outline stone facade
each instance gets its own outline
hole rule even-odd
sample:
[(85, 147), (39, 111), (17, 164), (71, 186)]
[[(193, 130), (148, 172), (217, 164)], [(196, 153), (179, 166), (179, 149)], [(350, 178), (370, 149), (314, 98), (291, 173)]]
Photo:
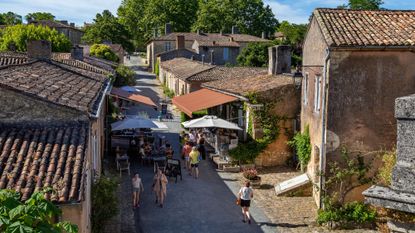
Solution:
[[(303, 73), (301, 123), (303, 129), (309, 125), (312, 148), (312, 153), (307, 172), (315, 183), (320, 183), (319, 170), (326, 172), (327, 164), (340, 160), (341, 148), (345, 147), (350, 151), (364, 155), (365, 161), (371, 164), (372, 170), (368, 173), (373, 175), (382, 162), (375, 156), (377, 151), (394, 149), (396, 142), (396, 121), (394, 117), (394, 104), (397, 97), (407, 95), (415, 92), (415, 68), (411, 65), (415, 60), (415, 55), (408, 50), (394, 49), (385, 50), (373, 48), (361, 49), (351, 47), (339, 49), (331, 47), (327, 44), (321, 29), (315, 17), (313, 17), (304, 45), (303, 56)], [(360, 187), (346, 195), (346, 200), (363, 200), (361, 192), (366, 187)], [(316, 189), (315, 198), (319, 203), (320, 197)]]

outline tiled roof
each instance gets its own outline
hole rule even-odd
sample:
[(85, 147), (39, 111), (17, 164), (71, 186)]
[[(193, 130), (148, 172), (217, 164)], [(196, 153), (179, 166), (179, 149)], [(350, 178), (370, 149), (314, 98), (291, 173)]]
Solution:
[(86, 57), (81, 61), (82, 60), (77, 60), (72, 58), (70, 53), (52, 53), (51, 59), (58, 62), (77, 68), (84, 70), (89, 71), (100, 74), (105, 75), (112, 73), (114, 73), (114, 69), (111, 67), (99, 61), (85, 62), (91, 60)]
[(190, 77), (201, 72), (211, 69), (216, 66), (205, 63), (184, 58), (176, 58), (171, 60), (165, 61), (160, 63), (160, 66), (164, 69), (173, 74), (178, 78), (184, 80), (185, 80)]
[(77, 202), (81, 201), (83, 192), (83, 177), (86, 167), (85, 163), (87, 142), (87, 129), (82, 126), (70, 126), (54, 128), (9, 127), (0, 125), (0, 189), (13, 189), (22, 194), (22, 200), (27, 200), (33, 192), (41, 190), (42, 188), (51, 187), (57, 192), (51, 195), (47, 195), (47, 199), (60, 203)]
[(118, 66), (118, 63), (114, 62), (99, 58), (92, 56), (84, 56), (84, 57), (83, 61), (89, 64), (102, 68), (106, 70), (112, 70)]
[(260, 75), (258, 76), (246, 76), (242, 78), (237, 78), (223, 79), (211, 82), (204, 83), (202, 86), (209, 89), (215, 90), (219, 90), (227, 93), (246, 97), (250, 93), (259, 93), (274, 89), (278, 87), (289, 85), (294, 85), (292, 76), (282, 75)]
[(0, 67), (4, 66), (21, 64), (25, 63), (29, 61), (29, 59), (25, 53), (11, 52), (0, 52)]
[(187, 80), (192, 81), (213, 81), (222, 79), (233, 78), (240, 78), (250, 76), (264, 75), (268, 72), (267, 68), (245, 67), (229, 67), (217, 66), (212, 69), (202, 72), (199, 73), (188, 78)]
[(321, 29), (328, 46), (342, 46), (346, 47), (355, 46), (415, 46), (415, 11), (395, 11), (385, 10), (369, 11), (338, 9), (315, 9), (314, 15)]
[(0, 68), (0, 87), (13, 89), (22, 93), (33, 96), (46, 101), (71, 108), (94, 115), (97, 114), (102, 97), (105, 95), (105, 90), (109, 84), (108, 80), (104, 81), (88, 76), (76, 71), (72, 68), (55, 62), (39, 61), (34, 61), (28, 63)]
[(60, 22), (52, 20), (37, 20), (39, 21), (34, 21), (31, 23), (35, 25), (39, 25), (46, 26), (52, 28), (67, 28), (79, 31), (83, 31), (75, 27), (69, 26), (71, 25), (64, 24)]
[(175, 41), (177, 36), (181, 35), (185, 36), (185, 40), (188, 41), (195, 41), (193, 40), (202, 41), (214, 41), (218, 42), (222, 41), (225, 42), (229, 42), (231, 39), (236, 42), (269, 42), (269, 40), (263, 39), (259, 37), (254, 36), (245, 34), (231, 34), (209, 33), (202, 33), (200, 34), (196, 33), (180, 32), (182, 33), (175, 32), (177, 33), (172, 33), (152, 39), (154, 41)]
[(197, 42), (199, 46), (210, 47), (240, 47), (240, 44), (236, 42), (232, 41), (217, 41), (219, 42), (213, 41), (197, 41)]

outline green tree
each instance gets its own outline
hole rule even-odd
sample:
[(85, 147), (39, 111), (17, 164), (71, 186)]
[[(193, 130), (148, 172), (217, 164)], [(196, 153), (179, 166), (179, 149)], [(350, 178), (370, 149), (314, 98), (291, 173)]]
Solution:
[(27, 201), (23, 202), (20, 201), (20, 194), (12, 190), (4, 190), (0, 190), (0, 204), (1, 208), (0, 215), (0, 231), (7, 233), (64, 233), (62, 232), (71, 233), (79, 232), (77, 226), (67, 222), (60, 222), (56, 223), (52, 220), (61, 215), (61, 210), (52, 203), (44, 198), (45, 192), (40, 192), (34, 193)]
[(2, 37), (0, 41), (0, 50), (4, 51), (9, 49), (13, 45), (17, 51), (25, 52), (27, 48), (27, 41), (32, 40), (46, 40), (51, 42), (52, 46), (52, 51), (57, 52), (69, 52), (71, 48), (71, 44), (68, 38), (63, 34), (58, 32), (54, 29), (47, 27), (31, 25), (14, 25), (4, 29)]
[(382, 4), (384, 4), (384, 1), (382, 0), (349, 0), (349, 2), (350, 3), (339, 6), (338, 8), (345, 9), (350, 8), (348, 9), (359, 10), (379, 10)]
[(85, 33), (82, 39), (85, 43), (93, 44), (102, 43), (107, 41), (111, 42), (115, 44), (121, 44), (125, 49), (129, 51), (133, 50), (133, 46), (129, 39), (130, 36), (127, 29), (120, 23), (119, 23), (117, 18), (108, 10), (104, 10), (102, 14), (97, 14), (93, 24), (85, 28)]
[(112, 217), (118, 214), (118, 202), (116, 192), (118, 184), (116, 180), (109, 178), (110, 177), (101, 176), (97, 182), (93, 184), (91, 193), (92, 205), (91, 222), (92, 220), (92, 233), (98, 233), (103, 232), (104, 223)]
[(5, 13), (1, 13), (0, 16), (0, 25), (12, 25), (21, 24), (22, 22), (22, 16), (19, 15), (13, 12), (9, 12)]
[(294, 48), (297, 49), (301, 49), (307, 30), (307, 24), (292, 24), (287, 21), (282, 21), (278, 28), (278, 31), (283, 33), (285, 37), (284, 44), (286, 44), (290, 45)]
[(156, 0), (148, 0), (148, 3), (145, 9), (145, 13), (143, 18), (141, 22), (142, 27), (145, 32), (145, 38), (150, 39), (153, 34), (153, 30), (163, 31), (165, 24), (169, 22), (172, 24), (172, 30), (179, 32), (185, 32), (190, 31), (192, 26), (195, 21), (198, 8), (198, 0), (162, 0), (164, 1)]
[(221, 30), (227, 32), (231, 31), (232, 26), (237, 26), (241, 33), (249, 34), (259, 36), (264, 32), (270, 33), (274, 32), (278, 22), (269, 6), (265, 6), (262, 0), (199, 0), (199, 10), (197, 14), (197, 20), (193, 26), (193, 30), (199, 29), (206, 32), (218, 32)]
[(242, 50), (240, 54), (238, 55), (237, 60), (238, 65), (242, 66), (257, 67), (264, 67), (268, 66), (268, 47), (272, 46), (278, 43), (279, 42), (273, 42), (271, 43), (252, 43), (248, 44), (248, 46)]
[(30, 13), (25, 16), (25, 18), (28, 22), (32, 21), (45, 20), (55, 20), (55, 16), (53, 14), (46, 12), (33, 12), (35, 13)]
[(119, 21), (128, 31), (132, 37), (133, 42), (135, 47), (145, 46), (146, 39), (144, 36), (145, 28), (143, 28), (141, 24), (142, 20), (145, 10), (147, 0), (123, 0), (120, 5), (117, 12)]
[(111, 61), (117, 62), (119, 61), (119, 57), (114, 53), (108, 45), (100, 44), (95, 44), (91, 46), (90, 51), (90, 55), (105, 59)]

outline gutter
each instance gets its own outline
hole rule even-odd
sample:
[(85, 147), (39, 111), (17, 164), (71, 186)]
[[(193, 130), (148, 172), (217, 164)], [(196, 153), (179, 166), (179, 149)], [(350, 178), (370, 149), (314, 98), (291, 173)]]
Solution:
[(402, 50), (407, 51), (413, 51), (415, 50), (415, 46), (411, 45), (407, 46), (373, 46), (368, 45), (370, 46), (332, 46), (331, 45), (330, 50), (335, 51), (343, 51), (348, 50), (348, 51), (352, 50), (352, 51), (356, 50), (361, 51), (398, 51)]
[(320, 191), (319, 206), (320, 208), (324, 208), (323, 198), (322, 197), (322, 193), (325, 187), (325, 178), (326, 156), (326, 147), (325, 149), (326, 141), (326, 116), (327, 106), (328, 90), (327, 86), (328, 74), (328, 66), (330, 58), (330, 51), (327, 47), (323, 71), (323, 90), (322, 107), (321, 111), (322, 117), (321, 123), (322, 131), (322, 136), (321, 141), (319, 158), (320, 182), (319, 187)]
[(100, 101), (97, 111), (95, 114), (90, 114), (90, 118), (91, 117), (96, 119), (99, 118), (100, 113), (103, 105), (105, 101), (105, 98), (108, 93), (112, 88), (112, 85), (110, 81), (108, 79), (108, 82), (106, 88), (105, 88)]

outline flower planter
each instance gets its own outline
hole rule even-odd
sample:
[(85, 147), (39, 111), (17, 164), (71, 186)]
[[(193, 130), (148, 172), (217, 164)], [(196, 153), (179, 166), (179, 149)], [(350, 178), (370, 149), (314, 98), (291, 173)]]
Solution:
[(246, 180), (250, 181), (251, 187), (254, 188), (260, 188), (261, 186), (261, 178), (262, 177), (258, 176), (257, 177), (253, 179), (249, 179), (245, 178)]
[(223, 171), (226, 172), (235, 172), (235, 173), (240, 171), (240, 166), (236, 165), (224, 165), (223, 167)]

